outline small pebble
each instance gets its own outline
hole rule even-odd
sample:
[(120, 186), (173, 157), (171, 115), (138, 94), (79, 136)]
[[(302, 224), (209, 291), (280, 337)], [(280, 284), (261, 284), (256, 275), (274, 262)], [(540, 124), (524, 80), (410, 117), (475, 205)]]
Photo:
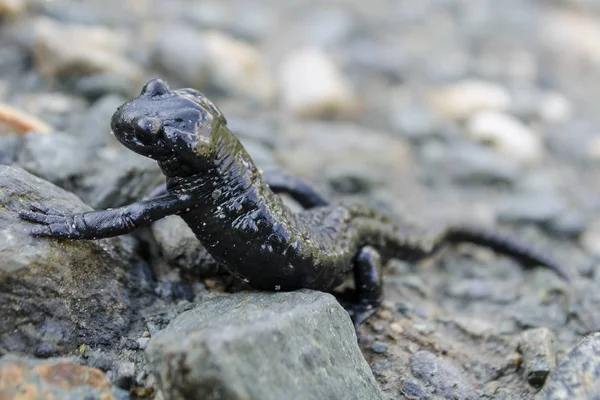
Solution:
[(383, 353), (387, 351), (388, 347), (389, 346), (385, 343), (379, 341), (375, 341), (371, 346), (371, 350), (377, 353)]
[(341, 71), (325, 52), (315, 48), (305, 48), (289, 54), (282, 63), (279, 74), (284, 106), (295, 114), (310, 117), (343, 116), (350, 116), (358, 110), (358, 98)]
[(21, 14), (26, 8), (26, 0), (0, 0), (0, 17), (15, 17)]
[(377, 314), (378, 317), (385, 320), (391, 320), (393, 317), (391, 311), (387, 310), (379, 310)]
[(57, 23), (50, 19), (40, 18), (33, 21), (31, 29), (33, 36), (33, 53), (36, 66), (40, 73), (49, 80), (54, 80), (61, 78), (79, 76), (101, 72), (129, 78), (129, 80), (136, 81), (141, 78), (142, 72), (140, 68), (125, 57), (126, 43), (123, 39), (125, 35), (117, 33), (107, 28), (96, 26), (91, 27), (82, 25)]
[(538, 110), (540, 117), (545, 121), (551, 123), (563, 122), (569, 119), (572, 113), (572, 106), (568, 99), (560, 93), (556, 92), (548, 92), (542, 96), (539, 103)]
[(404, 328), (403, 327), (400, 323), (394, 322), (390, 324), (390, 327), (391, 331), (397, 334), (400, 334), (404, 332)]
[(150, 339), (149, 337), (141, 337), (143, 338), (138, 338), (137, 341), (139, 348), (143, 350), (146, 348), (148, 343)]
[(117, 375), (115, 382), (115, 385), (120, 388), (127, 390), (131, 387), (133, 383), (133, 379), (135, 372), (135, 363), (127, 361), (120, 363), (118, 368)]
[(511, 104), (511, 97), (507, 89), (495, 83), (487, 81), (471, 80), (466, 80), (445, 86), (433, 88), (429, 94), (429, 98), (430, 104), (437, 113), (443, 117), (454, 120), (464, 120), (476, 113), (482, 111), (496, 111), (505, 110), (509, 108)]
[(264, 103), (269, 102), (275, 94), (275, 87), (273, 81), (260, 52), (251, 45), (216, 31), (203, 34), (203, 44), (208, 54), (209, 62), (210, 84), (232, 95), (240, 95)]
[(496, 112), (486, 111), (475, 115), (467, 122), (467, 132), (473, 138), (490, 146), (506, 156), (511, 157), (525, 164), (533, 163), (538, 161), (543, 157), (544, 151), (540, 137), (534, 132), (517, 119), (507, 114)]
[(543, 386), (548, 375), (556, 364), (556, 338), (553, 332), (549, 329), (544, 327), (524, 331), (521, 335), (519, 339), (518, 349), (522, 356), (522, 367), (525, 375), (530, 385), (537, 387)]

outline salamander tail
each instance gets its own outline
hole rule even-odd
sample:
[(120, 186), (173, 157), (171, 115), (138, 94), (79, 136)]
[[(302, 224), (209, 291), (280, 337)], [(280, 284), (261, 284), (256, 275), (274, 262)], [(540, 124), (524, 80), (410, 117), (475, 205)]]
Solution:
[(550, 256), (538, 250), (533, 248), (513, 237), (494, 231), (486, 229), (464, 226), (447, 229), (445, 237), (445, 241), (457, 243), (460, 242), (465, 242), (477, 244), (490, 248), (498, 252), (512, 257), (521, 263), (526, 267), (532, 267), (540, 265), (547, 267), (555, 272), (566, 281), (570, 281), (566, 268), (555, 260)]

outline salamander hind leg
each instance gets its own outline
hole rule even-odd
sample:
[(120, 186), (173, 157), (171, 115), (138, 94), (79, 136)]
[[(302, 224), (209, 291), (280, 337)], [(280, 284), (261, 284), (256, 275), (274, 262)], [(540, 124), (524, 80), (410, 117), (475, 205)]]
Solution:
[(381, 257), (378, 251), (374, 247), (364, 246), (358, 253), (355, 259), (354, 271), (355, 291), (355, 298), (353, 303), (347, 309), (351, 317), (358, 336), (358, 329), (361, 324), (376, 312), (382, 301), (382, 264)]

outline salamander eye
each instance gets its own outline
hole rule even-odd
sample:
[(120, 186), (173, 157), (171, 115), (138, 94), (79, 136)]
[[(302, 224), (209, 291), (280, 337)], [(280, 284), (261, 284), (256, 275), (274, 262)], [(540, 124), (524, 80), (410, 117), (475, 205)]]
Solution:
[(155, 79), (148, 82), (143, 88), (141, 92), (142, 95), (146, 95), (155, 96), (161, 95), (167, 93), (170, 89), (167, 84), (163, 80), (159, 79)]
[(155, 117), (144, 117), (137, 120), (136, 125), (136, 136), (142, 143), (147, 144), (153, 144), (156, 142), (158, 133), (161, 131), (162, 125), (160, 119)]

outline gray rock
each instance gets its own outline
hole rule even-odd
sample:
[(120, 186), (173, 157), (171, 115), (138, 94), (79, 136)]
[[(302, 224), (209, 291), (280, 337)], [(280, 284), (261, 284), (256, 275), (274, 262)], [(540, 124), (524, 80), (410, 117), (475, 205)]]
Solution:
[(536, 398), (538, 400), (594, 399), (600, 398), (600, 333), (596, 333), (585, 338), (567, 355), (566, 359), (553, 370), (548, 377), (546, 385)]
[(216, 262), (205, 249), (185, 222), (177, 216), (169, 216), (154, 223), (151, 228), (155, 239), (161, 251), (162, 256), (170, 266), (181, 269), (182, 276), (203, 277), (214, 276), (217, 272), (218, 266)]
[(340, 8), (326, 7), (320, 7), (308, 15), (303, 23), (303, 28), (305, 32), (306, 42), (320, 48), (333, 49), (345, 42), (356, 30), (356, 25), (350, 13)]
[(433, 115), (425, 108), (413, 106), (399, 108), (393, 111), (390, 116), (390, 124), (395, 134), (413, 141), (419, 141), (433, 136), (439, 132), (439, 123)]
[(522, 368), (527, 380), (532, 386), (537, 387), (543, 386), (549, 373), (556, 365), (556, 338), (553, 332), (545, 327), (543, 327), (524, 331), (519, 338), (518, 350), (522, 355)]
[(156, 161), (139, 155), (123, 147), (116, 149), (108, 148), (100, 153), (93, 172), (84, 177), (82, 188), (77, 193), (94, 208), (99, 209), (122, 206), (139, 200), (160, 184), (164, 184), (164, 177)]
[(0, 164), (5, 165), (11, 165), (16, 161), (19, 152), (22, 145), (23, 139), (21, 135), (13, 134), (2, 134), (0, 137)]
[[(104, 96), (111, 96), (120, 95), (129, 97), (137, 95), (140, 89), (139, 84), (125, 77), (108, 73), (94, 73), (82, 77), (71, 82), (71, 87), (73, 91), (85, 97), (91, 101), (95, 101)], [(102, 122), (106, 125), (109, 120)]]
[(455, 182), (469, 184), (482, 184), (511, 183), (517, 179), (520, 172), (519, 166), (512, 160), (492, 150), (481, 145), (468, 143), (448, 145), (442, 145), (438, 143), (430, 143), (422, 148), (421, 155), (422, 163), (426, 167), (424, 172), (426, 181), (435, 181), (449, 177)]
[(55, 21), (48, 18), (38, 18), (31, 21), (25, 29), (30, 30), (32, 39), (29, 43), (37, 69), (45, 78), (51, 81), (64, 80), (69, 81), (88, 74), (95, 74), (99, 73), (115, 75), (126, 79), (130, 82), (138, 82), (142, 76), (142, 70), (124, 55), (127, 49), (127, 36), (125, 32), (118, 33), (106, 27), (61, 23)]
[(185, 6), (183, 18), (192, 25), (196, 26), (203, 29), (214, 29), (227, 32), (236, 37), (254, 41), (257, 41), (266, 36), (272, 29), (275, 23), (274, 16), (271, 8), (259, 3), (241, 3), (234, 7), (230, 7), (218, 1), (204, 1), (190, 4)]
[(448, 362), (438, 359), (435, 354), (427, 351), (418, 351), (410, 357), (410, 366), (412, 374), (426, 386), (432, 395), (431, 399), (446, 399), (450, 400), (473, 399), (478, 399), (479, 396), (477, 392), (460, 370)]
[(108, 345), (123, 334), (130, 317), (130, 294), (127, 289), (128, 271), (131, 265), (126, 261), (131, 255), (119, 239), (79, 242), (36, 238), (29, 235), (32, 224), (18, 218), (17, 213), (32, 203), (54, 207), (67, 212), (82, 212), (90, 209), (76, 197), (18, 168), (0, 166), (0, 272), (0, 307), (2, 311), (0, 318), (0, 351), (13, 351), (30, 354), (40, 350), (45, 356), (72, 351), (79, 344), (98, 345)]
[(557, 237), (564, 238), (575, 239), (584, 233), (590, 224), (590, 220), (582, 213), (576, 210), (569, 209), (559, 215), (544, 225), (544, 228)]
[(375, 182), (384, 182), (388, 183), (399, 182), (405, 177), (413, 173), (412, 152), (407, 142), (380, 131), (372, 130), (348, 124), (334, 123), (312, 123), (299, 125), (290, 124), (284, 127), (290, 131), (281, 137), (275, 150), (276, 159), (289, 171), (308, 179), (315, 177), (314, 181), (318, 182), (324, 176), (336, 177), (343, 173), (344, 166), (349, 176), (356, 176), (360, 172), (360, 180), (365, 179)]
[(9, 79), (9, 77), (17, 77), (21, 75), (23, 71), (28, 68), (28, 60), (27, 53), (21, 48), (13, 44), (9, 44), (5, 42), (0, 47), (0, 70), (2, 71), (3, 79)]
[(239, 96), (243, 98), (260, 102), (267, 102), (274, 96), (274, 86), (273, 79), (267, 70), (261, 54), (256, 48), (217, 31), (203, 32), (181, 24), (164, 26), (157, 35), (156, 46), (153, 52), (152, 59), (155, 65), (173, 79), (173, 85), (179, 85), (190, 86), (199, 89)]
[(119, 366), (117, 371), (117, 375), (115, 381), (115, 385), (120, 388), (128, 390), (132, 386), (134, 378), (135, 370), (135, 363), (130, 361), (123, 361)]
[(177, 317), (167, 328), (151, 339), (146, 353), (150, 366), (166, 396), (173, 399), (259, 399), (263, 400), (287, 398), (296, 399), (381, 399), (382, 395), (367, 364), (360, 353), (352, 324), (346, 312), (331, 295), (313, 291), (302, 290), (288, 293), (245, 293), (216, 297)]
[(414, 379), (408, 379), (403, 382), (401, 389), (401, 393), (408, 399), (423, 400), (432, 400), (433, 398), (431, 394), (427, 392), (427, 388), (418, 381)]
[(41, 134), (32, 133), (25, 136), (23, 146), (17, 160), (17, 165), (37, 176), (54, 183), (62, 187), (66, 184), (68, 180), (82, 175), (90, 169), (90, 159), (93, 159), (93, 155), (92, 150), (87, 148), (75, 137), (63, 133)]
[(69, 132), (80, 139), (83, 144), (84, 142), (86, 147), (102, 147), (111, 142), (116, 142), (116, 139), (111, 134), (110, 121), (113, 114), (119, 106), (126, 101), (123, 97), (116, 95), (108, 95), (101, 98), (93, 104), (86, 111), (76, 118), (69, 128)]
[(337, 193), (348, 195), (369, 193), (378, 186), (382, 186), (386, 183), (382, 181), (382, 177), (373, 170), (369, 168), (351, 161), (344, 162), (333, 165), (327, 170), (325, 176), (332, 190)]
[(209, 69), (210, 65), (209, 52), (202, 43), (202, 31), (179, 24), (173, 25), (166, 24), (158, 32), (152, 56), (153, 66), (166, 73), (173, 88), (181, 84), (203, 90), (209, 78)]
[(498, 219), (503, 222), (522, 223), (547, 223), (559, 217), (566, 207), (564, 200), (560, 196), (547, 194), (547, 196), (541, 196), (537, 194), (514, 195), (503, 199), (497, 202), (496, 209)]
[(378, 341), (375, 341), (371, 346), (371, 350), (375, 352), (376, 353), (384, 353), (387, 351), (388, 347), (388, 346), (386, 343)]

